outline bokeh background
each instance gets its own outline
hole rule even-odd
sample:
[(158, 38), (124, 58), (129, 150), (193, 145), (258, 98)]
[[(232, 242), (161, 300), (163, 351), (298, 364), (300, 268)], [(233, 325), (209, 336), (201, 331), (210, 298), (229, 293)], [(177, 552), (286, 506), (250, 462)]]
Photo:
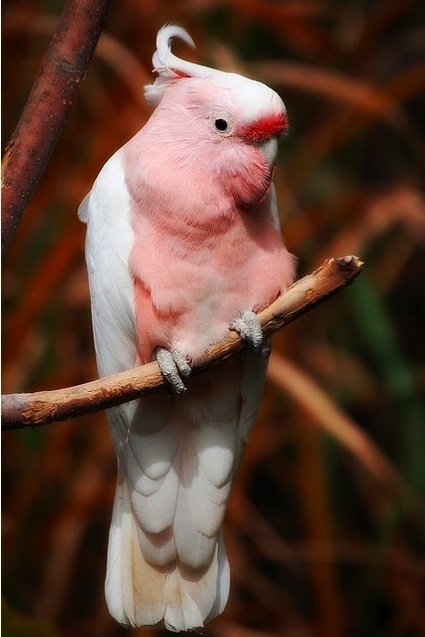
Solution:
[[(3, 264), (3, 393), (66, 387), (96, 377), (84, 259), (84, 228), (77, 219), (76, 208), (107, 158), (142, 126), (149, 114), (141, 87), (151, 81), (151, 61), (157, 29), (170, 20), (187, 27), (197, 43), (197, 51), (176, 43), (177, 54), (205, 64), (244, 73), (272, 85), (286, 100), (291, 129), (281, 148), (276, 180), (285, 239), (291, 251), (299, 257), (299, 276), (317, 267), (325, 258), (355, 253), (365, 261), (364, 272), (354, 285), (275, 336), (269, 381), (254, 430), (229, 504), (225, 532), (234, 579), (227, 611), (200, 634), (221, 637), (414, 637), (425, 636), (425, 410), (423, 401), (425, 381), (425, 206), (423, 197), (425, 153), (425, 6), (422, 0), (289, 0), (278, 2), (254, 0), (121, 0), (112, 2), (104, 33), (63, 134)], [(115, 484), (115, 461), (104, 413), (72, 421), (3, 435), (3, 628), (5, 637), (111, 637), (162, 634), (153, 629), (123, 630), (108, 615), (103, 595), (107, 537)], [(3, 144), (7, 142), (16, 124), (61, 9), (58, 0), (8, 0), (3, 3)]]

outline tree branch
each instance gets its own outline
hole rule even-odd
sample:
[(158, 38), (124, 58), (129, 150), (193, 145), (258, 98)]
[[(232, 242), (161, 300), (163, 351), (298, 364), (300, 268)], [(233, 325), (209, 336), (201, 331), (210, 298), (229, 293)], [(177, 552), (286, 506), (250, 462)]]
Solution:
[(55, 145), (64, 126), (80, 83), (86, 73), (101, 31), (110, 0), (66, 0), (55, 34), (42, 61), (38, 77), (35, 81), (24, 110), (14, 133), (6, 149), (2, 165), (3, 180), (2, 191), (2, 248), (3, 254), (10, 242), (39, 181)]
[[(2, 397), (2, 430), (8, 430), (40, 425), (68, 419), (97, 411), (135, 399), (164, 385), (164, 381), (156, 361), (118, 374), (80, 385), (63, 389), (25, 394), (10, 394)], [(290, 323), (351, 283), (360, 272), (363, 264), (356, 256), (350, 256), (337, 259), (333, 258), (328, 260), (314, 272), (299, 280), (271, 305), (258, 314), (264, 334), (268, 336)], [(232, 331), (226, 340), (211, 347), (208, 352), (202, 365), (193, 368), (192, 374), (199, 373), (216, 362), (224, 359), (246, 346), (236, 332)]]

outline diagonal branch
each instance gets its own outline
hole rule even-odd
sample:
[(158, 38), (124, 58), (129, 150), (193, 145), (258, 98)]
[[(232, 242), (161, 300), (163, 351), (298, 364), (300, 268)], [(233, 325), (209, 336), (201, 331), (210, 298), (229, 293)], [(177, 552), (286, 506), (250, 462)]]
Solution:
[(2, 165), (3, 182), (2, 189), (2, 245), (3, 253), (8, 246), (18, 226), (44, 170), (65, 123), (80, 84), (86, 73), (99, 38), (110, 0), (66, 0), (55, 34), (42, 61), (40, 69), (17, 127), (6, 149)]
[[(2, 430), (8, 430), (40, 425), (68, 419), (97, 411), (135, 399), (164, 385), (164, 381), (156, 361), (118, 374), (80, 385), (63, 389), (25, 394), (10, 394), (2, 397)], [(264, 335), (270, 335), (290, 323), (351, 283), (361, 271), (363, 264), (356, 256), (350, 256), (337, 259), (333, 258), (328, 260), (314, 272), (300, 279), (270, 306), (258, 314)], [(202, 365), (193, 368), (192, 373), (197, 374), (216, 362), (224, 359), (246, 346), (235, 332), (231, 331), (228, 339), (211, 347), (208, 352)]]

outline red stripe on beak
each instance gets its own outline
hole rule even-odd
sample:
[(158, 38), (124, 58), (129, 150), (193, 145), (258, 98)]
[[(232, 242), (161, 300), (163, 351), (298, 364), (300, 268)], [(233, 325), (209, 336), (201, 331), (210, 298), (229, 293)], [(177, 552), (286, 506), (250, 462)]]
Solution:
[(262, 142), (274, 136), (280, 136), (287, 130), (288, 122), (286, 115), (281, 113), (262, 118), (248, 125), (240, 127), (236, 130), (237, 135), (241, 137), (246, 141), (253, 143), (254, 142)]

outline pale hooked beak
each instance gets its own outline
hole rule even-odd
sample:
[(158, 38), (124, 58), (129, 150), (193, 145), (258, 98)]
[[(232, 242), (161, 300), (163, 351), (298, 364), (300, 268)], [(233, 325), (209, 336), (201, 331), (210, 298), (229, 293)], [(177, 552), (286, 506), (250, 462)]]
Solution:
[(271, 171), (275, 167), (277, 156), (278, 146), (278, 142), (276, 137), (274, 136), (258, 144), (258, 148), (262, 151), (265, 157), (266, 157), (267, 163)]

